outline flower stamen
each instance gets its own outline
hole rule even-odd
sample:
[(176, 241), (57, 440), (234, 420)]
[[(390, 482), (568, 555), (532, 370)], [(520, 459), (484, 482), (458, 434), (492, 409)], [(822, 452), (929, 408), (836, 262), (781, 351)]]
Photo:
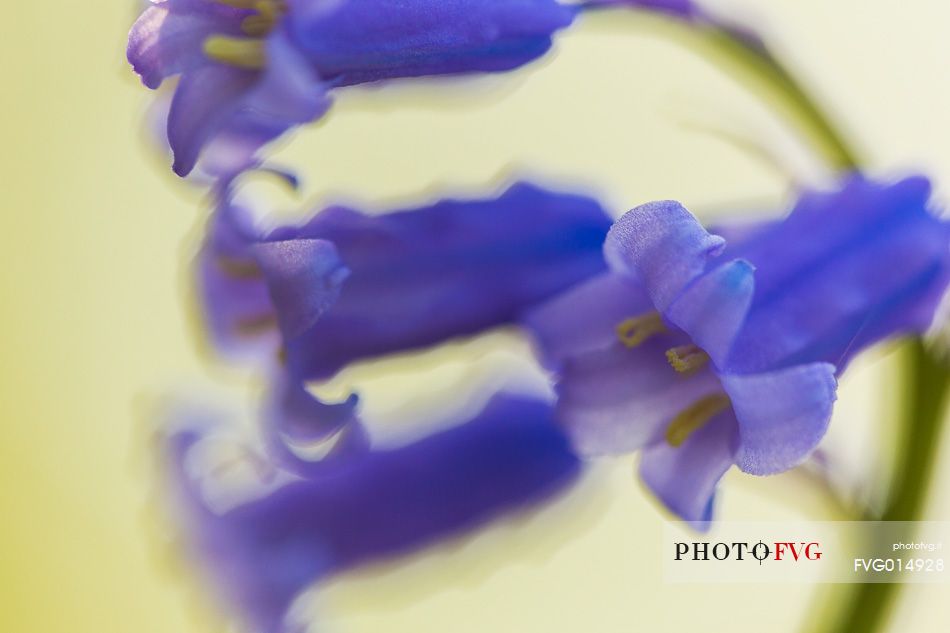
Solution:
[(228, 276), (239, 280), (256, 280), (261, 279), (263, 275), (258, 265), (252, 261), (244, 260), (223, 256), (218, 256), (215, 261), (216, 265)]
[(275, 315), (271, 314), (264, 314), (257, 316), (251, 316), (237, 320), (234, 327), (234, 331), (240, 336), (245, 337), (256, 337), (260, 335), (271, 331), (277, 328), (277, 320)]
[(274, 22), (286, 12), (287, 8), (285, 0), (258, 0), (254, 3), (253, 7), (261, 16)]
[(707, 353), (693, 343), (685, 345), (674, 347), (666, 351), (666, 357), (671, 366), (678, 372), (687, 375), (694, 373), (706, 365), (710, 359)]
[(654, 312), (625, 320), (618, 325), (616, 329), (617, 335), (621, 342), (628, 348), (636, 348), (648, 339), (656, 334), (662, 333), (666, 331), (666, 327), (659, 313)]
[(701, 398), (675, 416), (667, 428), (665, 438), (668, 444), (674, 447), (679, 447), (696, 431), (703, 427), (715, 416), (728, 408), (731, 403), (727, 395), (723, 393), (717, 393)]
[(252, 39), (220, 35), (212, 36), (204, 41), (204, 52), (209, 58), (241, 68), (256, 69), (264, 68), (266, 61), (266, 52), (263, 40), (274, 28), (281, 17), (287, 10), (286, 0), (215, 0), (218, 2), (239, 9), (256, 12), (241, 20), (241, 30)]
[(224, 36), (211, 36), (204, 41), (203, 49), (205, 54), (210, 58), (236, 67), (251, 69), (262, 69), (266, 63), (266, 55), (265, 44), (264, 40), (239, 38)]
[(257, 14), (246, 17), (241, 23), (241, 28), (244, 33), (251, 37), (261, 37), (265, 36), (272, 30), (275, 23), (273, 19), (263, 14)]
[(253, 9), (258, 0), (216, 0), (216, 2), (229, 6), (240, 9)]

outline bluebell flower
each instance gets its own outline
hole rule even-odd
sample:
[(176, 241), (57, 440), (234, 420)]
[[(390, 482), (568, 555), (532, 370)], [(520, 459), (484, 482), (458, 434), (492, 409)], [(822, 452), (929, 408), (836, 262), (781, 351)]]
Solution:
[(287, 447), (297, 441), (322, 441), (346, 433), (348, 447), (359, 447), (360, 437), (356, 395), (336, 404), (317, 400), (305, 388), (306, 381), (327, 379), (351, 362), (438, 344), (454, 337), (474, 335), (494, 327), (515, 323), (526, 311), (584, 279), (606, 270), (600, 247), (612, 221), (597, 202), (586, 197), (550, 192), (528, 184), (516, 184), (497, 197), (478, 200), (443, 200), (424, 207), (371, 216), (339, 206), (325, 209), (303, 224), (262, 232), (256, 229), (250, 211), (233, 202), (224, 190), (197, 262), (199, 290), (213, 343), (226, 354), (246, 352), (267, 368), (272, 383), (261, 428), (269, 457), (293, 472), (322, 468), (322, 464), (302, 464)]
[[(298, 459), (290, 446), (335, 440), (348, 453), (364, 449), (367, 441), (357, 414), (358, 397), (354, 394), (342, 402), (330, 403), (316, 398), (306, 389), (304, 377), (293, 375), (277, 356), (281, 325), (286, 332), (309, 327), (338, 299), (342, 285), (349, 274), (332, 242), (322, 239), (263, 242), (244, 208), (230, 203), (225, 193), (218, 212), (213, 215), (196, 269), (204, 316), (214, 347), (228, 355), (242, 354), (263, 369), (269, 383), (262, 419), (261, 435), (268, 456), (283, 468), (297, 473), (322, 468), (325, 463), (307, 464)], [(275, 302), (289, 307), (279, 315), (273, 307)], [(298, 286), (306, 290), (300, 297), (296, 296)]]
[(131, 29), (127, 57), (147, 87), (156, 88), (168, 77), (180, 75), (168, 118), (168, 140), (174, 154), (174, 171), (181, 176), (191, 172), (203, 152), (209, 148), (211, 171), (227, 175), (244, 168), (261, 146), (297, 125), (320, 118), (330, 106), (333, 88), (401, 78), (507, 71), (525, 65), (550, 50), (554, 33), (570, 25), (582, 9), (624, 4), (688, 13), (690, 4), (679, 0), (621, 0), (570, 5), (551, 0), (292, 0), (154, 0)]
[(215, 476), (223, 465), (197, 461), (202, 453), (195, 450), (203, 440), (216, 440), (216, 422), (196, 413), (167, 438), (173, 496), (179, 515), (186, 549), (203, 567), (218, 598), (228, 610), (239, 615), (253, 633), (287, 633), (305, 630), (304, 623), (297, 623), (287, 614), (295, 598), (312, 585), (355, 566), (408, 553), (449, 538), (458, 537), (499, 518), (521, 512), (567, 488), (580, 474), (580, 465), (554, 420), (551, 405), (515, 396), (499, 395), (471, 420), (398, 449), (369, 451), (331, 462), (303, 477), (267, 471), (267, 461), (257, 467), (273, 483), (244, 491), (243, 500), (217, 508), (205, 494), (215, 492)]
[(328, 207), (300, 226), (282, 227), (265, 234), (256, 233), (246, 211), (225, 199), (213, 220), (208, 239), (198, 259), (199, 283), (208, 322), (215, 341), (225, 349), (282, 349), (286, 369), (299, 380), (327, 379), (353, 361), (430, 346), (454, 337), (475, 335), (491, 328), (514, 323), (529, 309), (607, 268), (600, 248), (612, 221), (597, 202), (584, 196), (555, 193), (521, 182), (493, 199), (443, 200), (424, 207), (371, 216), (345, 207)]
[(673, 512), (702, 529), (711, 519), (717, 482), (733, 464), (749, 474), (768, 475), (792, 468), (808, 457), (826, 432), (836, 396), (836, 378), (856, 354), (885, 338), (927, 330), (950, 277), (950, 227), (928, 211), (929, 183), (921, 177), (883, 186), (854, 175), (834, 191), (804, 194), (785, 220), (723, 230), (734, 242), (708, 232), (678, 202), (656, 202), (631, 210), (611, 228), (604, 248), (612, 272), (590, 281), (534, 312), (526, 321), (535, 332), (545, 360), (559, 372), (558, 416), (581, 455), (619, 454), (641, 449), (640, 477)]

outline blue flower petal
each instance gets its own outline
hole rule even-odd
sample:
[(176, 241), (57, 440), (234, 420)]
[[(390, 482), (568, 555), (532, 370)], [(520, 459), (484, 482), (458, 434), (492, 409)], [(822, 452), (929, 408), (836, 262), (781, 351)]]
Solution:
[(223, 3), (206, 0), (160, 0), (145, 9), (130, 31), (127, 52), (128, 60), (147, 87), (156, 89), (164, 79), (173, 75), (188, 72), (211, 63), (203, 50), (203, 43), (209, 37), (215, 35), (242, 36), (241, 22), (250, 12), (227, 6)]
[(311, 478), (324, 475), (338, 466), (338, 462), (369, 450), (369, 437), (357, 413), (358, 397), (354, 393), (341, 403), (325, 403), (310, 393), (303, 384), (284, 372), (278, 372), (272, 383), (262, 416), (262, 428), (263, 442), (268, 455), (277, 467), (301, 477)]
[(694, 281), (669, 307), (664, 316), (671, 322), (686, 332), (694, 344), (702, 348), (719, 367), (723, 367), (735, 339), (743, 325), (753, 299), (754, 285), (753, 267), (745, 260), (735, 260), (718, 267)]
[(288, 340), (300, 335), (316, 324), (319, 319), (336, 301), (349, 272), (343, 265), (333, 243), (319, 239), (298, 239), (294, 240), (261, 242), (252, 246), (250, 250), (266, 281), (283, 336)]
[(258, 78), (257, 72), (214, 64), (199, 68), (182, 76), (175, 91), (169, 112), (167, 124), (168, 141), (174, 155), (173, 169), (177, 175), (186, 175), (192, 171), (202, 150), (226, 127), (229, 119), (237, 109), (241, 100), (251, 89)]
[(605, 255), (612, 269), (640, 280), (645, 286), (657, 310), (663, 314), (670, 305), (691, 282), (706, 271), (709, 258), (721, 252), (725, 243), (722, 238), (708, 233), (693, 215), (675, 201), (660, 201), (643, 205), (628, 212), (611, 228), (604, 246)]
[(202, 67), (182, 76), (173, 99), (168, 121), (169, 142), (175, 155), (173, 170), (181, 177), (191, 172), (203, 151), (214, 143), (220, 145), (209, 149), (212, 160), (206, 170), (214, 175), (228, 177), (252, 165), (257, 150), (293, 126), (319, 118), (331, 106), (326, 85), (307, 62), (290, 43), (282, 30), (278, 30), (266, 40), (268, 63), (263, 71), (250, 70), (218, 64)]
[(538, 353), (547, 366), (554, 368), (565, 359), (587, 352), (611, 346), (617, 342), (617, 326), (624, 320), (641, 315), (652, 310), (652, 304), (641, 285), (621, 275), (607, 272), (566, 291), (528, 313), (523, 320), (523, 324), (534, 336)]
[(270, 426), (278, 433), (289, 441), (304, 444), (320, 441), (332, 435), (345, 426), (356, 422), (355, 410), (359, 399), (354, 395), (341, 404), (326, 404), (315, 397), (302, 385), (288, 376), (282, 375), (274, 379), (271, 397), (272, 406), (268, 407), (265, 416)]
[(694, 529), (706, 531), (712, 518), (716, 489), (721, 478), (734, 464), (737, 440), (737, 424), (732, 412), (724, 412), (709, 421), (706, 425), (692, 433), (681, 446), (675, 447), (664, 441), (658, 442), (643, 449), (639, 470), (642, 480), (665, 506), (678, 516), (690, 523)]
[(757, 475), (768, 475), (785, 471), (801, 463), (817, 446), (824, 435), (831, 417), (837, 386), (834, 366), (826, 363), (813, 363), (760, 374), (721, 376), (722, 383), (731, 400), (739, 428), (739, 444), (735, 462), (743, 471)]
[(855, 177), (838, 191), (807, 194), (784, 221), (729, 251), (727, 255), (746, 258), (756, 267), (756, 293), (745, 324), (729, 360), (729, 371), (747, 373), (822, 360), (837, 365), (840, 371), (857, 352), (889, 335), (926, 330), (950, 275), (950, 227), (933, 216), (928, 209), (929, 185), (925, 179), (913, 178), (891, 185), (881, 185)]

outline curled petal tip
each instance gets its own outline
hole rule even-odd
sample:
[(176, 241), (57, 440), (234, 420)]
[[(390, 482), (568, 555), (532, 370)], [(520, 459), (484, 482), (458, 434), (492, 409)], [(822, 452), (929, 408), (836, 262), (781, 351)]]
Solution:
[(254, 245), (251, 250), (267, 281), (284, 337), (289, 340), (298, 337), (314, 325), (325, 311), (336, 301), (344, 282), (349, 275), (349, 270), (343, 265), (333, 244), (327, 240), (311, 239), (300, 239), (274, 242), (265, 242)]
[(800, 464), (812, 453), (824, 436), (829, 424), (837, 393), (836, 367), (828, 363), (815, 363), (757, 375), (723, 376), (723, 383), (732, 400), (739, 427), (739, 446), (735, 461), (742, 471), (755, 475), (769, 475), (783, 472)]

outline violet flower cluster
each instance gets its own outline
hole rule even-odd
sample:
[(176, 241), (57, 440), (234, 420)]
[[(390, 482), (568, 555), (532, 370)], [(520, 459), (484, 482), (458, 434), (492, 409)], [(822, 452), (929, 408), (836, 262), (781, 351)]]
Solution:
[[(188, 548), (202, 562), (219, 596), (256, 632), (296, 631), (290, 606), (313, 583), (364, 563), (416, 550), (548, 500), (580, 478), (582, 459), (640, 451), (640, 477), (670, 511), (700, 530), (709, 526), (720, 479), (733, 465), (752, 475), (771, 475), (800, 465), (818, 447), (832, 416), (839, 377), (854, 356), (882, 340), (927, 330), (950, 279), (950, 227), (933, 210), (926, 178), (879, 183), (854, 173), (829, 190), (803, 192), (791, 211), (768, 221), (707, 229), (688, 211), (672, 200), (644, 204), (619, 217), (589, 196), (519, 182), (497, 195), (466, 199), (448, 198), (376, 215), (336, 205), (318, 211), (303, 223), (262, 230), (232, 193), (240, 174), (261, 167), (260, 149), (289, 130), (327, 114), (334, 91), (358, 84), (517, 70), (549, 52), (554, 37), (588, 11), (621, 7), (654, 10), (687, 22), (710, 19), (686, 0), (593, 0), (572, 4), (541, 0), (153, 0), (130, 31), (128, 59), (150, 89), (178, 75), (166, 126), (176, 174), (187, 175), (198, 165), (214, 179), (215, 208), (194, 269), (207, 333), (222, 357), (250, 359), (270, 380), (258, 441), (242, 438), (244, 460), (261, 471), (259, 484), (234, 506), (221, 510), (205, 498), (218, 466), (200, 460), (199, 445), (226, 435), (232, 424), (200, 411), (184, 412), (166, 433), (168, 469)], [(353, 364), (482, 334), (502, 326), (518, 329), (535, 342), (538, 363), (548, 371), (555, 388), (552, 400), (500, 392), (473, 418), (397, 449), (379, 448), (361, 421), (358, 394), (338, 402), (321, 402), (309, 389)], [(330, 446), (320, 459), (306, 449)]]

